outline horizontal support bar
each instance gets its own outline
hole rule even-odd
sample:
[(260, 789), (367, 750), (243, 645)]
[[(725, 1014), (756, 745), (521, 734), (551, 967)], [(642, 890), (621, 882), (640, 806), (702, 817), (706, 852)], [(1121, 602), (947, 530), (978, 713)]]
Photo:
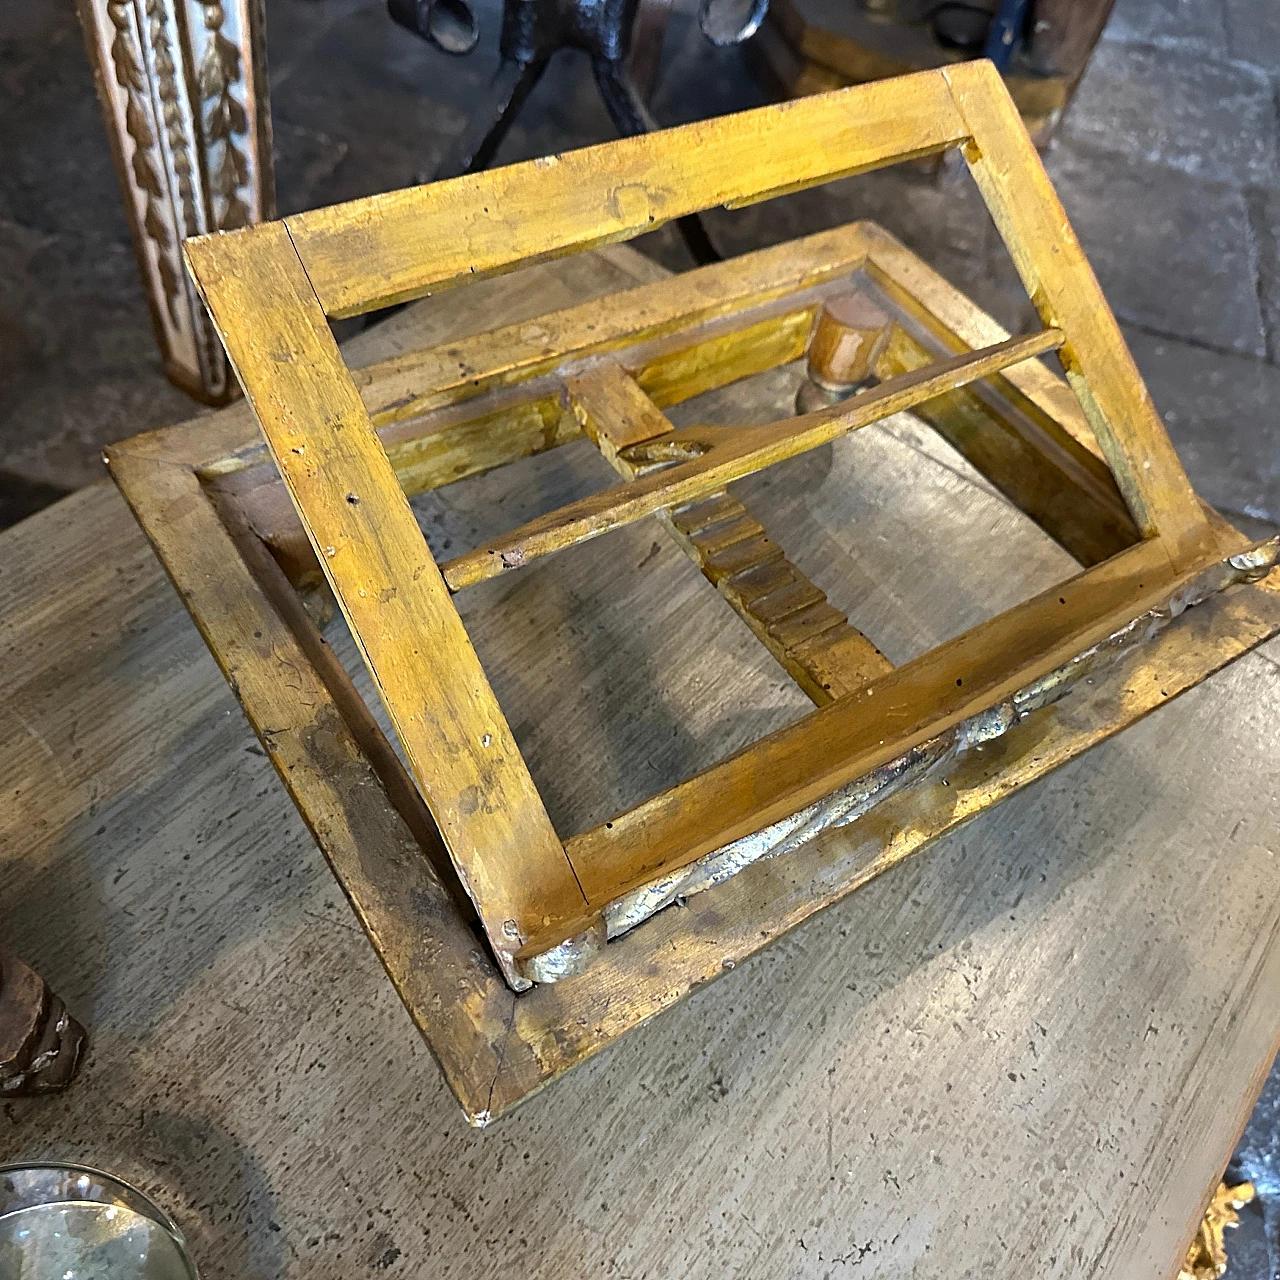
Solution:
[(890, 380), (848, 402), (804, 416), (761, 426), (720, 429), (695, 428), (666, 437), (659, 444), (670, 449), (705, 447), (704, 454), (575, 502), (518, 527), (509, 534), (445, 563), (441, 568), (448, 586), (455, 592), (541, 557), (674, 506), (688, 503), (722, 490), (726, 485), (775, 463), (820, 446), (850, 432), (1061, 346), (1064, 337), (1057, 329), (1048, 329), (956, 357)]
[(604, 823), (567, 841), (565, 847), (590, 904), (597, 909), (635, 888), (787, 818), (1035, 682), (1150, 609), (1164, 607), (1179, 586), (1159, 539), (1142, 543), (939, 646), (843, 698)]
[[(497, 274), (594, 246), (623, 241), (683, 216), (718, 206), (737, 207), (956, 146), (968, 137), (941, 71), (927, 72), (704, 121), (291, 216), (284, 221), (327, 316), (338, 318), (409, 300), (444, 287)], [(250, 237), (256, 227), (228, 234)]]

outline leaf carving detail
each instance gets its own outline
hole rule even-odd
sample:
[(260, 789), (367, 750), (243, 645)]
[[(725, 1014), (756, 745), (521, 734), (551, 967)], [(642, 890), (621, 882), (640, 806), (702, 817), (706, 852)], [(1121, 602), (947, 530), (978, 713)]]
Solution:
[(141, 51), (135, 44), (128, 0), (108, 0), (106, 10), (115, 32), (110, 47), (116, 81), (125, 91), (125, 129), (135, 145), (130, 164), (136, 185), (146, 195), (142, 224), (144, 232), (156, 247), (156, 265), (172, 322), (177, 325), (180, 276), (171, 234), (162, 211), (165, 192), (156, 148), (157, 140), (151, 126)]

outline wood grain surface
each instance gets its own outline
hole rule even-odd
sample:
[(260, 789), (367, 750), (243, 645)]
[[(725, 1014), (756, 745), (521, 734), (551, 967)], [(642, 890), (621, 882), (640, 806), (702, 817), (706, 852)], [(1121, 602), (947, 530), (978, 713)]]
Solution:
[[(12, 1100), (0, 1116), (0, 1159), (81, 1158), (131, 1177), (177, 1215), (205, 1277), (797, 1276), (906, 1275), (1169, 1277), (1273, 1056), (1280, 963), (1274, 762), (1280, 711), (1280, 650), (1274, 642), (906, 863), (620, 1043), (485, 1133), (470, 1131), (209, 655), (120, 498), (104, 483), (62, 502), (0, 538), (0, 788), (0, 930), (89, 1026), (92, 1046), (78, 1083), (60, 1100)], [(664, 533), (640, 524), (460, 597), (483, 662), (556, 824), (584, 826), (806, 711), (808, 702)], [(1070, 574), (1072, 562), (928, 430), (898, 417), (735, 486), (805, 573), (897, 663)], [(414, 501), (430, 543), (477, 544), (521, 517), (521, 503), (573, 499), (605, 466), (584, 442), (485, 478)], [(362, 345), (438, 342), (467, 302), (491, 318), (508, 297), (530, 317), (567, 263), (423, 302)], [(781, 374), (737, 387), (770, 414), (795, 388)], [(552, 629), (580, 644), (546, 645), (532, 664), (527, 641)], [(705, 402), (672, 413), (676, 427), (717, 418)], [(616, 287), (622, 268), (604, 264), (601, 289)], [(602, 565), (630, 566), (616, 585)], [(896, 554), (909, 531), (919, 554)]]

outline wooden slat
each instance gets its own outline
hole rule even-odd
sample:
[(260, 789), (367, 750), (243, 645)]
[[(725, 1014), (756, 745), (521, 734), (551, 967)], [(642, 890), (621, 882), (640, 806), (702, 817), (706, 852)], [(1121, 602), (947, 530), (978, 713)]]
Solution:
[[(891, 381), (848, 402), (804, 416), (761, 426), (672, 433), (671, 440), (706, 448), (702, 456), (567, 505), (443, 565), (446, 583), (455, 591), (603, 533), (641, 519), (664, 508), (686, 504), (721, 490), (725, 485), (768, 466), (820, 446), (875, 421), (1059, 346), (1063, 336), (1052, 328), (948, 360)], [(714, 445), (702, 444), (714, 437)]]
[(805, 688), (818, 706), (825, 705), (826, 699), (818, 696), (818, 690), (833, 700), (849, 695), (872, 680), (892, 669), (892, 665), (867, 636), (846, 620), (814, 637), (793, 642), (787, 651), (792, 662), (812, 673), (814, 689)]
[(1030, 296), (1046, 325), (1061, 328), (1068, 337), (1060, 355), (1064, 368), (1140, 530), (1147, 537), (1157, 532), (1168, 541), (1174, 563), (1187, 563), (1214, 546), (1213, 536), (1095, 277), (1013, 103), (993, 66), (985, 60), (948, 66), (943, 71), (974, 140), (964, 151), (972, 172)]
[[(625, 363), (654, 401), (663, 407), (716, 387), (770, 367), (802, 353), (815, 301), (803, 295), (809, 290), (837, 285), (863, 265), (874, 225), (860, 221), (616, 293), (391, 360), (353, 374), (359, 388), (368, 387), (370, 415), (380, 427), (502, 387), (525, 383), (570, 361), (600, 357), (626, 348), (634, 354)], [(714, 380), (699, 384), (689, 376), (694, 370)], [(738, 319), (745, 311), (754, 313), (748, 322)]]
[[(654, 347), (652, 355), (637, 354), (644, 367), (634, 370), (651, 396), (662, 406), (723, 384), (721, 380), (694, 387), (682, 379), (690, 366), (728, 381), (801, 355), (815, 305), (793, 295), (842, 280), (863, 265), (868, 240), (878, 229), (860, 221), (748, 254), (732, 260), (616, 292), (577, 305), (380, 361), (352, 371), (352, 377), (398, 468), (411, 465), (412, 455), (398, 459), (395, 448), (409, 446), (422, 429), (422, 415), (535, 380), (569, 360), (591, 358), (626, 347)], [(200, 454), (186, 460), (206, 477), (261, 465), (269, 460), (247, 405), (231, 406), (196, 446)], [(149, 449), (193, 447), (190, 438), (176, 429), (143, 436)], [(733, 319), (738, 313), (772, 305), (782, 307), (775, 317), (745, 329)], [(470, 441), (442, 442), (450, 451), (432, 475), (447, 475), (469, 448)], [(230, 234), (251, 241), (272, 232), (252, 226)], [(438, 445), (424, 441), (429, 463)]]
[(610, 463), (625, 476), (633, 476), (636, 470), (619, 457), (621, 450), (671, 434), (675, 428), (654, 402), (615, 361), (606, 360), (567, 377), (564, 382), (572, 410), (581, 427)]
[(873, 84), (706, 121), (297, 215), (285, 220), (324, 310), (331, 317), (347, 316), (406, 300), (454, 283), (496, 274), (587, 247), (625, 240), (683, 215), (721, 205), (734, 207), (947, 148), (967, 135), (941, 73), (926, 72), (890, 83)]
[[(503, 715), (342, 359), (283, 226), (264, 226), (246, 258), (247, 241), (196, 241), (188, 247), (203, 294), (318, 555), (321, 565), (365, 658), (423, 795), (496, 951), (510, 953), (523, 939), (563, 930), (562, 937), (579, 931), (585, 922), (585, 901)], [(266, 234), (275, 238), (264, 252)]]
[(1133, 617), (1167, 600), (1174, 576), (1159, 540), (1140, 543), (1070, 581), (976, 627), (740, 753), (567, 842), (566, 848), (589, 899), (601, 903), (793, 814), (1044, 675), (1111, 632), (1118, 616)]
[(767, 371), (803, 356), (818, 306), (810, 304), (741, 328), (687, 342), (637, 363), (632, 371), (642, 389), (659, 406), (666, 407), (722, 387), (730, 381)]
[[(838, 635), (789, 641), (779, 626), (806, 607), (826, 605), (826, 597), (767, 538), (765, 532), (738, 500), (723, 492), (684, 507), (656, 512), (657, 518), (817, 706), (823, 706), (892, 668), (871, 642), (833, 608)], [(610, 462), (628, 480), (638, 472), (619, 450), (672, 433), (671, 423), (617, 364), (610, 360), (566, 381), (576, 416)], [(738, 589), (740, 581), (756, 582), (761, 569), (773, 569), (779, 576), (777, 589), (765, 596)], [(730, 568), (722, 556), (737, 548), (751, 548), (752, 554)]]

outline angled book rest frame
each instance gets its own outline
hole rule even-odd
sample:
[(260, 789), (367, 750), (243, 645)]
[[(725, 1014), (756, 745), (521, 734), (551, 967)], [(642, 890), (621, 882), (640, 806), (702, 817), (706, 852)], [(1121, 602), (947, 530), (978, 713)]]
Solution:
[[(188, 241), (190, 264), (270, 451), (266, 458), (246, 416), (219, 428), (191, 424), (117, 445), (108, 459), (473, 1122), (480, 1123), (925, 843), (1118, 729), (1273, 633), (1280, 624), (1275, 543), (1251, 544), (1196, 499), (999, 75), (986, 63), (966, 63)], [(455, 592), (646, 517), (655, 515), (817, 705), (810, 715), (598, 826), (562, 841), (549, 817), (452, 600)], [(736, 480), (908, 408), (932, 424), (1084, 566), (1079, 575), (895, 669), (782, 554), (726, 487)], [(858, 223), (365, 371), (356, 384), (326, 323), (638, 233), (717, 204), (732, 207), (949, 148), (961, 149), (1045, 326), (1013, 339), (881, 230)], [(405, 498), (587, 434), (624, 480), (444, 563), (435, 562)], [(815, 352), (840, 314), (835, 340), (859, 345), (874, 388), (768, 425), (674, 429), (661, 408)], [(295, 589), (323, 576), (346, 618), (411, 769), (412, 780), (319, 636)], [(791, 859), (790, 890), (752, 896), (749, 868), (765, 856)], [(968, 785), (939, 799), (935, 770), (967, 759)], [(874, 818), (879, 854), (849, 857)], [(1047, 708), (1070, 694), (1076, 714), (1041, 724)], [(293, 504), (265, 502), (272, 485), (275, 466)], [(1033, 357), (1056, 350), (1069, 387)], [(655, 915), (678, 896), (687, 911)]]

